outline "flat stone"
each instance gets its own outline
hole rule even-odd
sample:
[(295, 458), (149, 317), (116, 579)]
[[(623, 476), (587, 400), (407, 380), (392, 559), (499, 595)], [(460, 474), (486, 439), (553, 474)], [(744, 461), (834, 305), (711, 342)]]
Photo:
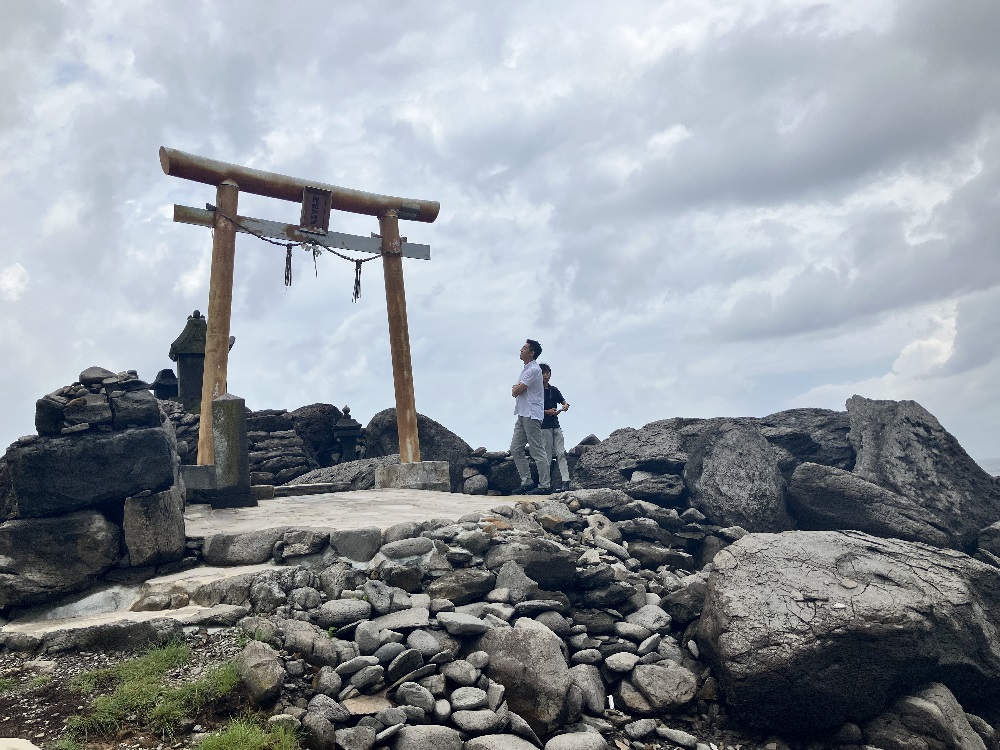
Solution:
[(381, 630), (404, 631), (427, 627), (430, 621), (430, 613), (428, 608), (422, 607), (411, 607), (411, 608), (388, 613), (372, 620), (374, 626)]
[(473, 710), (485, 707), (487, 704), (487, 695), (486, 691), (473, 687), (458, 687), (452, 694), (450, 698), (450, 702), (454, 710)]
[(386, 557), (390, 559), (398, 559), (423, 555), (429, 553), (434, 547), (433, 541), (426, 537), (415, 537), (401, 540), (382, 545), (380, 552)]
[(438, 623), (442, 625), (451, 635), (461, 636), (468, 635), (475, 635), (484, 633), (488, 630), (490, 626), (480, 618), (466, 614), (451, 612), (440, 612), (437, 616)]
[(454, 710), (451, 716), (451, 720), (460, 730), (478, 734), (494, 731), (500, 728), (501, 720), (497, 713), (488, 709), (479, 710)]
[(575, 732), (555, 736), (545, 744), (545, 750), (607, 750), (608, 746), (602, 735), (596, 732)]
[(532, 743), (513, 734), (491, 734), (473, 738), (467, 741), (463, 750), (537, 750), (537, 747)]
[[(394, 750), (427, 750), (431, 748), (435, 750), (463, 750), (463, 740), (458, 730), (448, 727), (428, 725), (422, 726), (406, 726), (398, 733)], [(529, 746), (530, 750), (538, 750), (532, 746)], [(490, 750), (486, 746), (479, 750)], [(520, 750), (513, 747), (509, 750)], [(464, 750), (468, 750), (468, 744)]]

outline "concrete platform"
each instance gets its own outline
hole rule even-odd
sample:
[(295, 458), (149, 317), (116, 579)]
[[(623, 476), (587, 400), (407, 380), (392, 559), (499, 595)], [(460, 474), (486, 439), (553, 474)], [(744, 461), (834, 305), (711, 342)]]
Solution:
[(486, 511), (499, 505), (510, 505), (512, 498), (500, 496), (487, 496), (424, 490), (398, 489), (375, 489), (359, 491), (296, 495), (260, 501), (258, 507), (227, 509), (214, 509), (207, 505), (189, 505), (185, 512), (186, 536), (201, 537), (218, 533), (238, 533), (287, 526), (302, 528), (347, 529), (376, 526), (385, 528), (404, 521), (420, 521), (436, 518), (456, 519), (469, 513)]
[[(217, 509), (205, 504), (189, 505), (185, 511), (187, 537), (203, 537), (218, 533), (244, 533), (279, 527), (336, 529), (341, 530), (376, 526), (383, 528), (405, 521), (420, 521), (436, 518), (455, 520), (468, 513), (483, 512), (499, 505), (510, 505), (513, 498), (498, 496), (477, 496), (446, 492), (405, 489), (378, 489), (372, 490), (298, 495), (262, 500), (257, 507)], [(175, 619), (186, 625), (200, 623), (215, 616), (225, 616), (232, 607), (218, 604), (207, 606), (191, 605), (176, 609), (132, 613), (128, 608), (141, 591), (184, 592), (194, 601), (200, 598), (199, 591), (220, 581), (273, 568), (273, 562), (259, 565), (220, 568), (204, 566), (150, 580), (130, 591), (124, 590), (111, 597), (108, 591), (86, 595), (77, 603), (58, 608), (40, 619), (29, 617), (0, 626), (0, 633), (25, 633), (38, 637), (107, 624), (136, 624), (160, 618)]]

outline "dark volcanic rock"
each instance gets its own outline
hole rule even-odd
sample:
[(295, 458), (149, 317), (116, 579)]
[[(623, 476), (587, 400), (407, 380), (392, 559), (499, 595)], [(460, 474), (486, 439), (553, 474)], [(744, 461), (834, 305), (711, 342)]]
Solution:
[(378, 467), (390, 465), (399, 463), (399, 454), (389, 456), (362, 459), (328, 467), (316, 469), (290, 480), (287, 484), (292, 485), (320, 483), (331, 483), (344, 485), (345, 489), (354, 490), (372, 489), (375, 485), (375, 472)]
[(583, 488), (600, 488), (627, 489), (627, 484), (636, 470), (659, 474), (681, 474), (688, 459), (688, 453), (707, 424), (711, 424), (713, 420), (674, 418), (649, 423), (640, 429), (625, 428), (614, 431), (606, 440), (589, 448), (581, 457), (574, 471), (574, 485)]
[(929, 681), (939, 681), (954, 691), (968, 711), (990, 705), (1000, 686), (1000, 640), (991, 614), (1000, 610), (1000, 570), (962, 554), (919, 543), (873, 537), (859, 532), (802, 532), (748, 535), (716, 555), (698, 631), (698, 642), (713, 666), (729, 700), (747, 720), (777, 729), (814, 731), (873, 718), (895, 698)]
[[(464, 480), (463, 471), (468, 464), (472, 453), (472, 447), (461, 438), (431, 418), (417, 414), (417, 425), (421, 459), (425, 461), (448, 461), (452, 492), (461, 492)], [(399, 442), (396, 412), (394, 408), (381, 411), (373, 417), (365, 429), (365, 456), (369, 458), (399, 454)]]
[(974, 548), (979, 531), (1000, 518), (1000, 486), (967, 454), (954, 437), (943, 428), (934, 416), (914, 401), (880, 401), (854, 396), (846, 403), (851, 426), (850, 439), (858, 457), (853, 473), (913, 501), (933, 515), (937, 526), (949, 534), (952, 546), (962, 549)]
[(288, 413), (297, 435), (302, 439), (306, 454), (320, 467), (327, 467), (332, 465), (331, 455), (336, 451), (339, 456), (340, 447), (334, 436), (334, 425), (342, 416), (341, 410), (330, 404), (316, 403), (296, 409)]
[(854, 529), (875, 535), (923, 542), (940, 546), (949, 546), (951, 538), (948, 532), (939, 528), (940, 522), (935, 516), (912, 499), (902, 496), (847, 471), (811, 463), (802, 463), (795, 469), (789, 488), (789, 504), (800, 528), (811, 530), (833, 530)]
[(685, 479), (691, 493), (691, 504), (720, 526), (739, 526), (749, 531), (778, 531), (793, 528), (785, 506), (785, 482), (778, 468), (775, 452), (753, 423), (731, 420), (706, 429), (691, 452), (691, 457), (685, 469)]
[(120, 528), (95, 511), (82, 511), (55, 518), (15, 520), (0, 524), (0, 610), (50, 600), (63, 594), (81, 590), (95, 578), (110, 569), (120, 558)]
[(175, 448), (167, 432), (161, 427), (110, 433), (89, 433), (57, 438), (42, 438), (12, 445), (6, 456), (10, 474), (10, 485), (6, 498), (0, 498), (0, 519), (54, 516), (139, 494), (144, 491), (158, 492), (169, 488), (173, 482)]
[(848, 438), (849, 422), (847, 413), (815, 408), (798, 408), (775, 413), (758, 420), (760, 432), (779, 453), (779, 464), (787, 480), (798, 463), (811, 462), (850, 471), (854, 467), (855, 457), (853, 449)]

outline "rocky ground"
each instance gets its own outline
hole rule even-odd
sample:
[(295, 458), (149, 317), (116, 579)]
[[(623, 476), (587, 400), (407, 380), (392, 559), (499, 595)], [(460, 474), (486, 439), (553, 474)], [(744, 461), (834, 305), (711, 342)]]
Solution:
[[(4, 709), (0, 718), (0, 738), (25, 738), (40, 747), (47, 747), (65, 735), (65, 722), (71, 717), (86, 711), (93, 696), (86, 696), (73, 686), (73, 679), (85, 673), (108, 668), (133, 655), (127, 653), (71, 650), (37, 657), (21, 653), (0, 653), (0, 702)], [(91, 750), (129, 750), (141, 748), (195, 748), (207, 734), (228, 722), (232, 713), (247, 705), (241, 693), (235, 703), (216, 704), (185, 722), (174, 737), (165, 737), (155, 734), (133, 722), (112, 736), (81, 741), (82, 746)], [(211, 668), (232, 659), (241, 649), (245, 640), (237, 630), (227, 628), (210, 633), (205, 629), (186, 635), (184, 640), (192, 648), (189, 663), (167, 675), (170, 682), (179, 683), (194, 680)]]

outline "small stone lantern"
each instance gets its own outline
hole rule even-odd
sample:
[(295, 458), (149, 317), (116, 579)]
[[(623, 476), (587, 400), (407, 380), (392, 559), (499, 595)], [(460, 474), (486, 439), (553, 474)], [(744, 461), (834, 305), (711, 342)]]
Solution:
[(361, 424), (352, 418), (349, 407), (345, 406), (342, 411), (343, 415), (335, 424), (333, 428), (334, 439), (338, 442), (341, 448), (339, 463), (355, 460), (357, 451), (357, 443), (362, 433)]

